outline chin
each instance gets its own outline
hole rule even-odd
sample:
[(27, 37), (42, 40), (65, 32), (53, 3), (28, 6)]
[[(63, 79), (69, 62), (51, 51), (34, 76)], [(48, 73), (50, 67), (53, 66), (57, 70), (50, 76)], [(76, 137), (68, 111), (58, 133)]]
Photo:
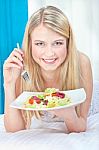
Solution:
[(54, 71), (58, 69), (59, 67), (58, 66), (54, 66), (53, 68), (53, 66), (47, 67), (43, 67), (45, 66), (41, 67), (43, 70), (48, 71)]

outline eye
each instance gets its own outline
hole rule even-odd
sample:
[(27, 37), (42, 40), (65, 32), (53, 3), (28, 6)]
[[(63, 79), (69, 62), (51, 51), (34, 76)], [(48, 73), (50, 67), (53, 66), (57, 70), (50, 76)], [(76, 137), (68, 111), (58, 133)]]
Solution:
[(36, 42), (35, 45), (40, 46), (45, 46), (45, 43), (43, 42)]
[(61, 41), (56, 41), (52, 44), (55, 46), (58, 46), (63, 45), (63, 42)]

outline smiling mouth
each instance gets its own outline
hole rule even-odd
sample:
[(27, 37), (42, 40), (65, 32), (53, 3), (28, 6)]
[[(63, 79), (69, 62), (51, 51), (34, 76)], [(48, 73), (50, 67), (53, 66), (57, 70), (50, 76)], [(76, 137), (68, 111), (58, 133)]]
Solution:
[(50, 64), (56, 63), (54, 62), (58, 59), (56, 58), (52, 59), (43, 59), (41, 60), (45, 63)]

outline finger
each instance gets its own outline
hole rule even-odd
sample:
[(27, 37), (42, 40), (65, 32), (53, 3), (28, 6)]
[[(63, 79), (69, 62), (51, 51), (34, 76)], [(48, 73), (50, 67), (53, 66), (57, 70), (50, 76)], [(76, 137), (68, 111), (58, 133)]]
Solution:
[(14, 51), (16, 51), (21, 54), (24, 54), (24, 51), (23, 50), (18, 48), (14, 48)]
[(21, 61), (16, 57), (12, 57), (10, 60), (10, 62), (15, 63), (22, 67), (23, 67), (23, 65), (22, 61)]
[(18, 54), (22, 56), (23, 58), (24, 56), (24, 52), (20, 49), (14, 48), (14, 49), (10, 55), (11, 56), (18, 55)]
[(4, 70), (8, 70), (10, 68), (16, 68), (21, 69), (21, 66), (18, 65), (14, 63), (10, 63), (6, 64), (6, 66), (4, 68)]
[(4, 66), (5, 68), (9, 63), (13, 63), (19, 65), (22, 69), (23, 65), (23, 64), (18, 58), (14, 57), (10, 57), (5, 61)]
[(9, 57), (15, 56), (16, 57), (22, 61), (23, 61), (24, 54), (22, 53), (20, 53), (22, 52), (16, 49), (14, 49), (14, 50)]
[(20, 53), (14, 52), (13, 56), (20, 60), (22, 63), (23, 59), (22, 55), (18, 54)]

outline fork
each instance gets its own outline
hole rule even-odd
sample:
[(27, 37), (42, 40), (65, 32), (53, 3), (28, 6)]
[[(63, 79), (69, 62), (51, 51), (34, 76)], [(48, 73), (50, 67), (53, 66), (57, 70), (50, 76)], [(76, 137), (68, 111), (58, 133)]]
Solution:
[[(24, 68), (23, 66), (23, 70), (21, 74), (21, 75), (25, 81), (30, 81), (29, 74), (28, 73)], [(20, 49), (19, 43), (17, 43), (17, 48)]]

